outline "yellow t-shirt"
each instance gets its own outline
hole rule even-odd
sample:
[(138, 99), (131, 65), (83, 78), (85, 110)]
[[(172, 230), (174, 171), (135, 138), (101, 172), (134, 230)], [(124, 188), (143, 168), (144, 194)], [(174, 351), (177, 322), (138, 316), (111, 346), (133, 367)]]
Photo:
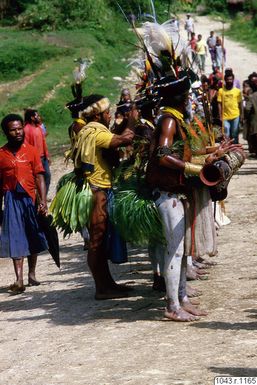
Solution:
[(231, 120), (237, 118), (240, 114), (239, 104), (242, 100), (242, 97), (241, 92), (238, 88), (234, 87), (230, 90), (225, 89), (227, 88), (220, 88), (218, 92), (217, 101), (222, 103), (222, 100), (224, 96), (224, 100), (223, 107), (224, 105), (223, 119), (227, 120)]
[(201, 55), (205, 55), (206, 53), (206, 45), (204, 41), (202, 40), (198, 41), (197, 40), (196, 46), (196, 50), (197, 54)]
[(110, 132), (103, 132), (97, 128), (95, 131), (95, 157), (94, 170), (92, 173), (88, 174), (87, 178), (90, 183), (98, 187), (107, 188), (111, 188), (112, 174), (110, 167), (105, 160), (102, 155), (102, 148), (109, 149), (111, 141), (114, 135)]

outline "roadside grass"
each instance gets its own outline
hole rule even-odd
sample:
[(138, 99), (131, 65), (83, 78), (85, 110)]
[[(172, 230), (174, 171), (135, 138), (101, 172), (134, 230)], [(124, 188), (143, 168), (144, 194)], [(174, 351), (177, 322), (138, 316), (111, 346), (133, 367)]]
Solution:
[(249, 19), (249, 15), (244, 15), (246, 16), (238, 16), (234, 19), (233, 20), (229, 29), (225, 32), (227, 36), (231, 37), (234, 40), (242, 43), (253, 52), (257, 52), (257, 27), (251, 19)]
[[(12, 112), (23, 115), (24, 109), (29, 107), (38, 109), (41, 113), (48, 131), (47, 141), (50, 148), (60, 148), (69, 142), (67, 131), (72, 120), (69, 112), (65, 108), (65, 104), (73, 98), (70, 87), (73, 81), (72, 74), (75, 67), (74, 59), (80, 58), (92, 58), (93, 63), (87, 71), (87, 77), (83, 86), (83, 94), (97, 93), (108, 96), (112, 102), (116, 102), (120, 93), (120, 83), (112, 77), (124, 77), (128, 74), (127, 59), (134, 53), (134, 48), (124, 41), (134, 42), (134, 36), (128, 29), (128, 24), (115, 17), (107, 32), (106, 28), (88, 28), (76, 30), (64, 30), (41, 34), (37, 32), (16, 30), (5, 28), (0, 30), (1, 36), (10, 49), (18, 45), (34, 47), (35, 41), (41, 47), (45, 47), (50, 53), (53, 48), (54, 53), (50, 58), (43, 55), (41, 59), (33, 69), (26, 69), (26, 75), (33, 72), (36, 76), (21, 89), (13, 90), (3, 98), (4, 100), (0, 106), (0, 120), (5, 115)], [(29, 51), (31, 55), (37, 55), (37, 49)], [(9, 79), (6, 76), (5, 81), (13, 79), (11, 73)], [(0, 144), (4, 143), (3, 135), (0, 139)], [(24, 71), (19, 74), (22, 80)], [(6, 51), (2, 51), (3, 56)]]

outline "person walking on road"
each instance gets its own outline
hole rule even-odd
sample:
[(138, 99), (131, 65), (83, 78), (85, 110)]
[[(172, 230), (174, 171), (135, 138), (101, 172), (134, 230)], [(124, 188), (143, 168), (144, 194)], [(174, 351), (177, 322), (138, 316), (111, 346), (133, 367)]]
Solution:
[(187, 37), (189, 41), (190, 39), (192, 32), (194, 32), (194, 23), (193, 19), (190, 14), (187, 14), (187, 18), (185, 22), (184, 27), (187, 32)]
[(217, 98), (219, 111), (219, 115), (221, 122), (223, 119), (225, 133), (229, 138), (234, 139), (234, 143), (238, 145), (239, 139), (239, 123), (241, 118), (241, 121), (243, 117), (242, 110), (242, 98), (241, 91), (237, 88), (233, 86), (234, 78), (234, 74), (229, 73), (225, 75), (225, 86), (219, 89)]
[(197, 63), (201, 74), (204, 74), (205, 70), (205, 63), (207, 52), (207, 47), (205, 43), (202, 38), (202, 34), (198, 34), (198, 39), (196, 45)]

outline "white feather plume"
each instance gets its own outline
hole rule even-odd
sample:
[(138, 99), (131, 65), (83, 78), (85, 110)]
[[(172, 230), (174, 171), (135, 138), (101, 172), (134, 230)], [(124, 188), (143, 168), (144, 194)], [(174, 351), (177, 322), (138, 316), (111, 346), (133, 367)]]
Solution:
[(172, 55), (172, 49), (174, 49), (176, 57), (180, 56), (182, 63), (187, 61), (190, 51), (186, 43), (180, 36), (176, 23), (171, 19), (162, 24), (155, 23), (151, 22), (147, 22), (143, 23), (142, 27), (137, 29), (137, 31), (144, 40), (144, 42), (149, 52), (152, 56), (153, 60), (157, 65), (160, 63), (158, 58), (161, 51), (166, 50)]

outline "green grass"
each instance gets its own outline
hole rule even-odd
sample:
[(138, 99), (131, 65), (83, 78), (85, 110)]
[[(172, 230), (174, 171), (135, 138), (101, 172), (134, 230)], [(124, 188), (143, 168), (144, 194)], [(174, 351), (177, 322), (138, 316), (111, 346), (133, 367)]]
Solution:
[(249, 17), (249, 15), (241, 16), (243, 15), (239, 16), (238, 16), (232, 21), (230, 29), (226, 31), (226, 35), (232, 38), (233, 40), (244, 43), (245, 46), (249, 48), (252, 52), (257, 52), (257, 43), (256, 45), (257, 37), (257, 27), (254, 23)]
[[(23, 114), (24, 109), (28, 107), (39, 109), (49, 132), (47, 139), (50, 148), (57, 148), (69, 142), (67, 130), (72, 120), (68, 111), (64, 108), (66, 103), (73, 99), (70, 87), (73, 80), (72, 72), (75, 67), (74, 59), (80, 57), (93, 58), (93, 63), (88, 70), (88, 75), (83, 87), (85, 95), (92, 93), (99, 93), (108, 96), (112, 102), (116, 102), (120, 93), (120, 86), (113, 76), (124, 77), (129, 73), (126, 60), (133, 52), (133, 47), (125, 43), (125, 40), (133, 42), (135, 37), (128, 30), (128, 25), (116, 17), (107, 28), (88, 28), (76, 30), (65, 30), (41, 34), (37, 32), (16, 30), (6, 28), (0, 30), (1, 37), (8, 48), (8, 58), (13, 47), (13, 58), (17, 58), (17, 45), (29, 47), (27, 54), (28, 58), (42, 52), (32, 48), (37, 44), (48, 52), (53, 52), (53, 55), (43, 54), (34, 66), (23, 71), (17, 72), (21, 82), (24, 75), (33, 74), (33, 79), (20, 89), (13, 87), (8, 95), (2, 95), (3, 102), (0, 107), (0, 121), (7, 113), (18, 113)], [(5, 79), (9, 81), (13, 80), (13, 75), (7, 73)], [(5, 49), (1, 52), (5, 57)], [(3, 136), (0, 143), (4, 142)]]
[(32, 73), (45, 61), (57, 56), (70, 54), (69, 53), (68, 49), (55, 46), (51, 46), (42, 41), (37, 42), (36, 40), (31, 39), (28, 41), (21, 41), (11, 38), (6, 38), (1, 40), (0, 45), (0, 66), (1, 70), (0, 75), (0, 81), (7, 81), (19, 79), (22, 75), (24, 76)]

